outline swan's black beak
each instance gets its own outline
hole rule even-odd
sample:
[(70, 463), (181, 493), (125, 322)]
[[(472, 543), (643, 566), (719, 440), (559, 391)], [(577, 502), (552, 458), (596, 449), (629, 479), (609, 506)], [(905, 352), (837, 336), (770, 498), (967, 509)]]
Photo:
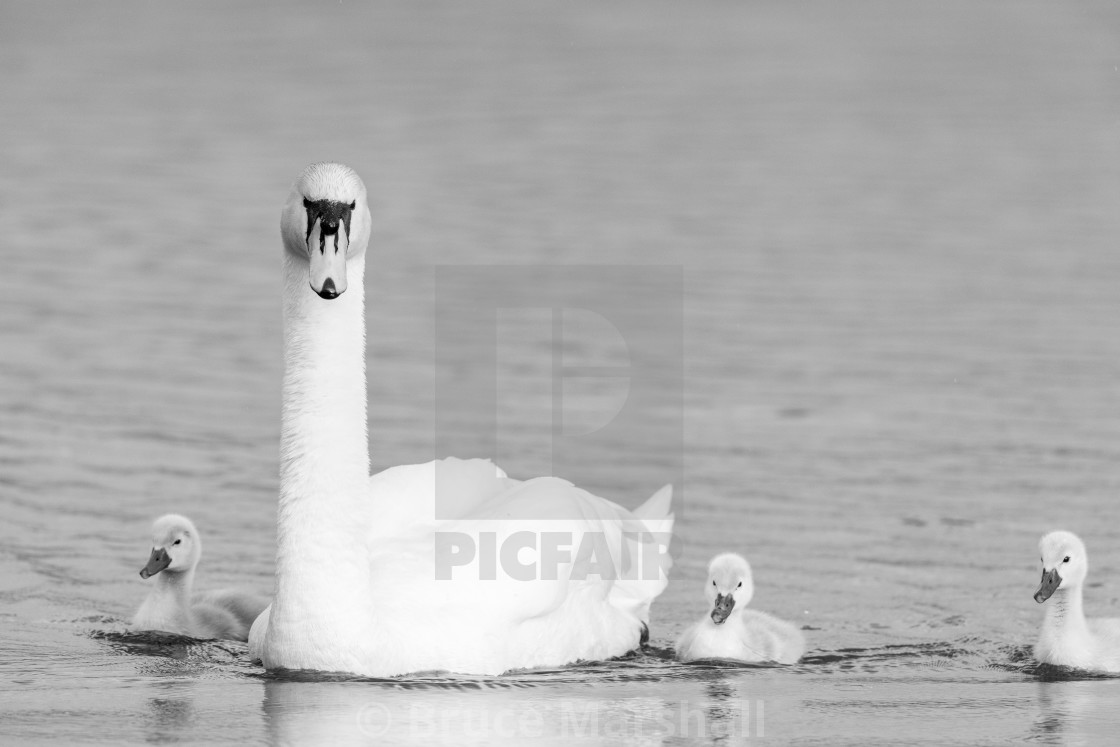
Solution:
[(164, 548), (153, 548), (147, 564), (140, 572), (140, 576), (145, 579), (157, 574), (169, 566), (172, 560)]
[(1048, 572), (1043, 570), (1040, 587), (1034, 595), (1034, 600), (1038, 603), (1043, 603), (1052, 595), (1059, 586), (1062, 579), (1056, 567)]
[(305, 199), (304, 206), (307, 212), (307, 233), (306, 238), (310, 270), (310, 286), (320, 297), (328, 300), (336, 298), (347, 290), (346, 263), (349, 247), (349, 236), (352, 211), (356, 205), (326, 200), (312, 201)]
[(310, 283), (311, 287), (320, 297), (328, 300), (336, 298), (347, 290), (346, 265), (346, 255), (348, 246), (344, 232), (338, 230), (338, 226), (327, 225), (325, 229), (321, 230), (321, 222), (317, 222), (313, 228), (308, 240)]
[(329, 277), (322, 283), (322, 288), (317, 291), (318, 295), (322, 298), (329, 300), (336, 298), (340, 295), (341, 291), (337, 291), (333, 278)]
[(735, 600), (732, 594), (724, 595), (718, 593), (715, 602), (715, 606), (711, 614), (711, 618), (717, 625), (723, 623), (731, 613), (735, 605)]

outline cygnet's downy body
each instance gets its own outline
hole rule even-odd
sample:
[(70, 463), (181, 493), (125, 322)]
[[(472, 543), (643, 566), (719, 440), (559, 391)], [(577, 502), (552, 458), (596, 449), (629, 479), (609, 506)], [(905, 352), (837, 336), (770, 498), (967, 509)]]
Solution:
[(685, 662), (703, 659), (723, 659), (754, 663), (761, 662), (796, 663), (806, 650), (804, 636), (796, 626), (765, 613), (745, 608), (753, 596), (753, 581), (750, 566), (744, 558), (734, 553), (725, 553), (714, 558), (710, 564), (704, 592), (710, 604), (708, 614), (685, 631), (677, 642), (676, 649), (678, 659)]
[(1043, 663), (1099, 672), (1120, 672), (1120, 619), (1086, 619), (1083, 610), (1083, 587), (1088, 571), (1087, 553), (1083, 542), (1073, 532), (1055, 531), (1044, 536), (1039, 544), (1042, 567), (1041, 583), (1034, 596), (1035, 602), (1047, 604), (1046, 614), (1034, 652), (1036, 658)]
[(232, 590), (192, 594), (194, 575), (201, 556), (202, 546), (198, 531), (190, 520), (180, 515), (170, 514), (155, 520), (152, 529), (152, 549), (148, 562), (140, 572), (142, 579), (155, 577), (154, 586), (134, 617), (132, 623), (132, 629), (160, 631), (202, 639), (221, 639), (246, 640), (252, 623), (268, 603), (266, 599)]

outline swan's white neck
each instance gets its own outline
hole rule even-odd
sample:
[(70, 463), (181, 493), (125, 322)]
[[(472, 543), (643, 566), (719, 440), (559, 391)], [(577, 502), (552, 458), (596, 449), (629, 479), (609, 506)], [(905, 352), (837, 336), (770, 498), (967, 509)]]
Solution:
[(1082, 588), (1063, 590), (1059, 588), (1047, 602), (1049, 606), (1034, 653), (1041, 661), (1059, 665), (1090, 668), (1094, 667), (1095, 641), (1090, 631), (1082, 609)]
[[(284, 360), (276, 594), (270, 621), (270, 637), (278, 650), (309, 651), (328, 640), (354, 640), (354, 624), (369, 624), (368, 594), (369, 572), (365, 535), (369, 526), (367, 403), (365, 371), (364, 256), (350, 260), (347, 270), (349, 286), (341, 296), (331, 300), (322, 299), (309, 287), (308, 264), (284, 252)], [(295, 669), (304, 666), (299, 660), (282, 663)]]
[(139, 610), (134, 622), (142, 628), (175, 632), (185, 635), (193, 635), (194, 628), (190, 602), (194, 571), (193, 567), (185, 572), (161, 572), (155, 578), (153, 588)]
[(1058, 588), (1049, 601), (1049, 606), (1044, 623), (1044, 629), (1063, 637), (1088, 633), (1088, 627), (1083, 611), (1083, 595), (1081, 586), (1075, 588), (1063, 590)]

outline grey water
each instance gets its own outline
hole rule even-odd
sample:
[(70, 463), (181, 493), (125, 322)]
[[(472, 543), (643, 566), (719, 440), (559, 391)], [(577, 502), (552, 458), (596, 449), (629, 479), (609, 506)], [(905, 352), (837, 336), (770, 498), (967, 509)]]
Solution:
[[(1120, 209), (1120, 6), (1110, 2), (623, 2), (603, 3), (3, 3), (0, 8), (0, 739), (7, 743), (522, 743), (531, 736), (555, 743), (1083, 744), (1114, 736), (1120, 680), (1039, 668), (1029, 653), (1038, 627), (1036, 539), (1051, 528), (1079, 531), (1093, 556), (1086, 603), (1090, 615), (1120, 615)], [(372, 461), (377, 468), (439, 456), (441, 442), (472, 443), (471, 423), (440, 414), (437, 268), (570, 267), (597, 278), (596, 266), (677, 268), (677, 293), (647, 299), (680, 328), (664, 338), (679, 359), (651, 400), (656, 423), (607, 440), (562, 475), (631, 507), (667, 480), (677, 483), (678, 526), (674, 580), (652, 608), (651, 649), (622, 659), (487, 679), (438, 675), (385, 681), (264, 675), (242, 644), (129, 633), (125, 625), (144, 595), (149, 521), (168, 510), (192, 516), (205, 539), (199, 586), (271, 589), (281, 370), (278, 214), (290, 183), (309, 161), (344, 160), (365, 178), (375, 219), (366, 284)], [(810, 652), (796, 667), (676, 665), (669, 650), (677, 634), (704, 613), (704, 564), (720, 550), (742, 551), (755, 567), (755, 606), (803, 625)], [(499, 434), (500, 463), (515, 477), (548, 472), (556, 429), (540, 417), (553, 391), (550, 321), (527, 311), (501, 317), (508, 330), (496, 364)], [(574, 421), (593, 433), (626, 396), (601, 381), (564, 400)], [(618, 365), (618, 340), (593, 334), (577, 353), (588, 367)]]

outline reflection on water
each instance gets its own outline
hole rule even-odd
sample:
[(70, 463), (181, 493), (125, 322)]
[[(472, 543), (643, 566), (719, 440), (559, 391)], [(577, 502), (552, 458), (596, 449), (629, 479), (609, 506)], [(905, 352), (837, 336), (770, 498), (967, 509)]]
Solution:
[(485, 744), (521, 744), (526, 738), (583, 743), (642, 743), (677, 738), (744, 738), (765, 736), (765, 703), (736, 681), (680, 681), (668, 697), (668, 691), (655, 683), (639, 681), (624, 687), (609, 685), (599, 688), (568, 688), (561, 691), (538, 683), (504, 687), (485, 684), (434, 687), (422, 689), (275, 681), (266, 681), (264, 707), (271, 740), (288, 743), (360, 743), (374, 738), (392, 741)]
[(181, 683), (173, 683), (157, 689), (167, 690), (167, 696), (176, 695), (172, 697), (148, 697), (149, 717), (146, 722), (147, 741), (152, 742), (176, 741), (179, 734), (188, 733), (195, 727), (197, 719), (193, 706), (193, 700), (180, 694), (184, 687)]
[[(663, 2), (408, 4), (77, 4), (45, 0), (0, 8), (0, 211), (6, 239), (0, 246), (0, 722), (4, 741), (376, 741), (520, 741), (518, 730), (565, 742), (685, 743), (682, 734), (735, 743), (722, 729), (776, 741), (864, 744), (1103, 741), (1118, 680), (1057, 674), (1032, 666), (1027, 647), (1037, 633), (1035, 541), (1058, 525), (1082, 532), (1104, 585), (1091, 614), (1115, 616), (1106, 580), (1120, 572), (1120, 529), (1108, 521), (1120, 483), (1120, 211), (1115, 2), (839, 3), (716, 2), (700, 9)], [(663, 648), (703, 612), (703, 567), (716, 550), (743, 551), (755, 569), (755, 606), (804, 625), (810, 655), (796, 667), (678, 666), (660, 649), (620, 661), (478, 681), (373, 682), (263, 677), (241, 645), (121, 634), (146, 589), (135, 572), (153, 516), (188, 513), (208, 537), (198, 588), (272, 588), (281, 371), (277, 210), (300, 167), (326, 157), (347, 161), (365, 177), (375, 220), (368, 279), (371, 459), (378, 467), (425, 460), (443, 444), (476, 444), (475, 421), (437, 427), (435, 361), (465, 365), (436, 339), (437, 268), (515, 267), (530, 278), (510, 296), (533, 299), (532, 267), (666, 266), (683, 276), (683, 386), (670, 376), (642, 395), (685, 418), (671, 437), (643, 424), (597, 446), (565, 475), (628, 504), (659, 487), (664, 469), (680, 472), (676, 578), (652, 609), (652, 644)], [(513, 476), (532, 475), (550, 462), (552, 357), (529, 311), (499, 315), (497, 434), (487, 434)], [(591, 430), (621, 406), (623, 388), (592, 387), (569, 401), (572, 431)], [(631, 342), (593, 331), (566, 352), (579, 367), (620, 369)], [(651, 341), (671, 326), (648, 315), (637, 327)]]
[(1037, 686), (1038, 713), (1032, 726), (1032, 732), (1040, 742), (1058, 744), (1095, 744), (1104, 743), (1114, 738), (1115, 730), (1115, 708), (1108, 700), (1118, 695), (1117, 687), (1120, 681), (1080, 678), (1057, 682), (1040, 682)]

